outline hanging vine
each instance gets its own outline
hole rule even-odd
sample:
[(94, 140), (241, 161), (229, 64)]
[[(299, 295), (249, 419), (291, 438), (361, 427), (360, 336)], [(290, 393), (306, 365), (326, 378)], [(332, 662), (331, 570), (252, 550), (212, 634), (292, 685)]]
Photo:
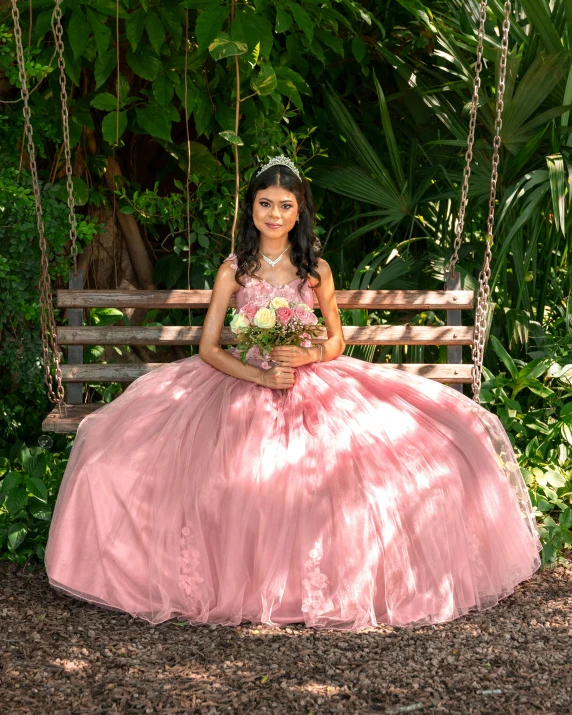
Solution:
[[(238, 218), (239, 204), (240, 176), (238, 140), (239, 134), (240, 104), (240, 71), (238, 54), (234, 56), (236, 77), (235, 114), (235, 126), (234, 130), (235, 136), (233, 147), (234, 151), (235, 167), (235, 184), (234, 207), (234, 213), (231, 234), (231, 247), (230, 252), (234, 254), (235, 236)], [(231, 11), (231, 21), (233, 21), (235, 16), (235, 0), (232, 0)]]

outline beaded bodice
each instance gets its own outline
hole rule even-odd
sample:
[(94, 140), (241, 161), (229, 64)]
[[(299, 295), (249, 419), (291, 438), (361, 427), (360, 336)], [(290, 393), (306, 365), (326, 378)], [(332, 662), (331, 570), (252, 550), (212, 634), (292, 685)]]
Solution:
[[(313, 308), (314, 302), (314, 295), (313, 290), (307, 281), (298, 277), (286, 284), (280, 285), (274, 285), (261, 278), (247, 275), (241, 277), (242, 284), (235, 293), (236, 307), (237, 312), (250, 301), (264, 307), (273, 297), (280, 296), (296, 302), (303, 302)], [(273, 365), (272, 361), (265, 361), (260, 354), (256, 346), (249, 350), (246, 359), (247, 363), (267, 369)], [(237, 267), (236, 254), (231, 254), (225, 259), (236, 271)], [(236, 348), (230, 346), (229, 351), (237, 357), (239, 353)], [(300, 291), (299, 286), (302, 280), (303, 284)]]
[[(274, 285), (263, 279), (252, 276), (243, 276), (241, 279), (244, 284), (240, 286), (235, 295), (237, 311), (241, 309), (245, 304), (251, 301), (260, 305), (264, 305), (275, 296), (280, 296), (296, 302), (304, 302), (311, 307), (313, 307), (314, 301), (313, 289), (305, 279), (301, 291), (297, 290), (302, 279), (297, 277), (292, 281), (286, 284), (280, 285)], [(237, 267), (236, 254), (231, 254), (224, 260), (230, 262), (230, 264), (236, 271)]]

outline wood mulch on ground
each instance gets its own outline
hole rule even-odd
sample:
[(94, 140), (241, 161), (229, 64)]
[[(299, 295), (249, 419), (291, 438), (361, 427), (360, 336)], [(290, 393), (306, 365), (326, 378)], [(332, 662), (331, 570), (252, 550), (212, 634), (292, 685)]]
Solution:
[(572, 557), (567, 565), (538, 572), (492, 609), (460, 618), (450, 623), (413, 630), (385, 627), (354, 632), (310, 629), (297, 625), (275, 629), (246, 624), (239, 627), (177, 625), (172, 622), (153, 627), (126, 614), (106, 610), (54, 592), (41, 568), (31, 571), (0, 561), (0, 614), (1, 618), (0, 709), (4, 715), (65, 715), (85, 713), (245, 713), (327, 714), (332, 713), (452, 713), (561, 715), (572, 712)]

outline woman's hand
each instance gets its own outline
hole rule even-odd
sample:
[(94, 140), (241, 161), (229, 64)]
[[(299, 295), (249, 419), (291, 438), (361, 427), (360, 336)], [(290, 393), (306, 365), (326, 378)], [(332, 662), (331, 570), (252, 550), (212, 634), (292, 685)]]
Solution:
[(278, 364), (272, 368), (263, 370), (261, 385), (274, 389), (287, 389), (293, 387), (295, 380), (295, 368), (313, 361), (311, 355), (309, 348), (294, 345), (292, 346), (277, 346), (272, 349), (269, 354), (270, 358)]
[(270, 358), (281, 366), (294, 368), (313, 362), (309, 349), (304, 347), (293, 345), (288, 346), (275, 346), (270, 353)]
[(271, 368), (263, 370), (260, 383), (262, 386), (274, 389), (287, 389), (293, 387), (295, 380), (295, 368), (289, 367), (276, 366)]

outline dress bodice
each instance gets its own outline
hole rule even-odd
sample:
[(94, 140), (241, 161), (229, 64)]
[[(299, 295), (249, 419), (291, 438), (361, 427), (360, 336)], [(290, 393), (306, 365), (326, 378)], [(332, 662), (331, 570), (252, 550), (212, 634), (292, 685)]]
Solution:
[[(273, 285), (262, 279), (246, 275), (241, 278), (242, 284), (235, 293), (236, 307), (237, 312), (249, 302), (262, 306), (266, 305), (273, 297), (280, 296), (295, 302), (303, 302), (313, 308), (314, 302), (313, 290), (307, 280), (298, 277), (286, 284), (280, 285)], [(253, 346), (246, 354), (246, 362), (267, 369), (273, 365), (272, 361), (264, 360), (257, 346)], [(228, 261), (235, 270), (238, 268), (236, 254), (231, 254), (223, 261)], [(237, 357), (239, 353), (236, 347), (231, 347), (227, 350)], [(301, 281), (303, 285), (299, 288)]]
[[(257, 304), (264, 305), (274, 297), (279, 296), (298, 302), (303, 302), (313, 308), (314, 300), (313, 290), (307, 281), (298, 277), (286, 284), (280, 285), (274, 285), (269, 283), (263, 279), (252, 276), (244, 275), (241, 280), (245, 285), (241, 285), (235, 294), (236, 304), (236, 311), (240, 310), (245, 304), (252, 301)], [(237, 265), (236, 254), (232, 254), (223, 260), (230, 262), (230, 264), (236, 271)], [(304, 281), (300, 291), (298, 288), (301, 281)]]

